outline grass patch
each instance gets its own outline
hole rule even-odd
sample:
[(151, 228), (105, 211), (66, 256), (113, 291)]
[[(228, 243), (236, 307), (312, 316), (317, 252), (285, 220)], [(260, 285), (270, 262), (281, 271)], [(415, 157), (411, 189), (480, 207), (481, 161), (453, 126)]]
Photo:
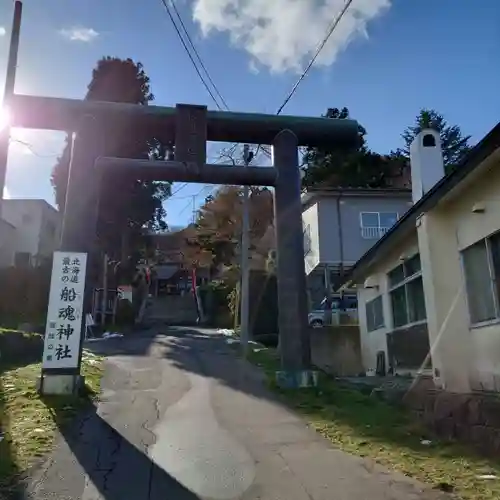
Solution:
[[(363, 457), (368, 457), (383, 465), (442, 490), (451, 490), (461, 498), (469, 500), (490, 500), (500, 498), (500, 461), (483, 458), (470, 449), (458, 443), (441, 441), (432, 436), (402, 408), (393, 406), (352, 389), (340, 386), (327, 376), (321, 376), (319, 386), (311, 389), (285, 390), (278, 388), (274, 381), (274, 375), (279, 366), (279, 358), (274, 350), (264, 349), (249, 352), (249, 360), (263, 369), (268, 376), (270, 387), (282, 397), (287, 404), (302, 414), (312, 427), (344, 451)], [(481, 475), (494, 475), (498, 479), (484, 479)], [(431, 440), (431, 445), (422, 444), (423, 440)]]
[(16, 486), (16, 480), (33, 464), (51, 450), (58, 427), (66, 424), (82, 409), (91, 404), (100, 392), (100, 381), (102, 373), (102, 358), (84, 350), (82, 369), (82, 373), (86, 378), (86, 393), (80, 396), (62, 396), (40, 397), (36, 390), (36, 381), (40, 374), (41, 367), (39, 363), (13, 368), (0, 366), (0, 426), (1, 434), (0, 449), (0, 495), (9, 491)]

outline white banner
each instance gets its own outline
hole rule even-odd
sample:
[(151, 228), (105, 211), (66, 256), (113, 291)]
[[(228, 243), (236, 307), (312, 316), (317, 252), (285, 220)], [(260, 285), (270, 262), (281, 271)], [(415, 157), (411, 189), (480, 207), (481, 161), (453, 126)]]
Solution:
[(76, 368), (78, 364), (80, 341), (82, 333), (82, 320), (87, 253), (59, 252), (54, 252), (47, 319), (44, 344), (42, 367), (46, 369), (59, 369)]

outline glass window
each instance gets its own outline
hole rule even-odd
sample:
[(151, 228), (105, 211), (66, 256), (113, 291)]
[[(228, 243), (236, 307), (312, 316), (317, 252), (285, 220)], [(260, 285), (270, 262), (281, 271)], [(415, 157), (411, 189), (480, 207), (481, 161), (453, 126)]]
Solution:
[(398, 213), (396, 212), (380, 212), (379, 217), (380, 227), (389, 228), (391, 227), (397, 222), (398, 218)]
[(419, 254), (416, 254), (388, 273), (389, 286), (392, 287), (398, 286), (390, 292), (392, 309), (394, 322), (394, 327), (399, 327), (426, 319), (425, 298), (421, 273), (421, 264)]
[(406, 299), (406, 295), (405, 286), (403, 285), (390, 292), (392, 311), (393, 315), (394, 327), (399, 327), (404, 325), (408, 323), (408, 313)]
[(405, 277), (409, 277), (415, 274), (421, 270), (421, 265), (420, 258), (419, 254), (416, 254), (405, 262), (404, 265), (404, 271)]
[(383, 311), (382, 296), (378, 296), (378, 297), (366, 303), (366, 309), (367, 331), (373, 331), (378, 329), (384, 327), (384, 320)]
[[(476, 323), (493, 319), (496, 317), (495, 302), (488, 258), (488, 252), (485, 239), (465, 249), (462, 253), (465, 277), (467, 298), (471, 323)], [(496, 240), (493, 246), (496, 247)]]
[(403, 281), (405, 278), (404, 268), (403, 265), (399, 265), (399, 266), (395, 268), (388, 273), (388, 277), (390, 286), (393, 286)]
[(489, 243), (491, 254), (491, 261), (492, 271), (497, 301), (500, 297), (500, 233), (496, 233), (496, 234), (489, 238)]
[(409, 322), (415, 322), (425, 320), (426, 316), (425, 299), (423, 287), (422, 276), (408, 282), (406, 286), (407, 288), (408, 306)]
[(361, 223), (362, 227), (379, 227), (379, 214), (376, 212), (362, 212), (361, 215)]

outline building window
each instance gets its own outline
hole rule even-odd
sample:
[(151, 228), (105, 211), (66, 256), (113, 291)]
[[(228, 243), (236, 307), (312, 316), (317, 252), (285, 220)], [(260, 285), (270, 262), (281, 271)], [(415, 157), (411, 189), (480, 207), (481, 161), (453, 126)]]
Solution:
[(364, 239), (379, 239), (398, 221), (398, 212), (361, 212), (360, 214), (361, 234)]
[(384, 323), (383, 309), (382, 296), (379, 296), (374, 299), (366, 303), (366, 314), (367, 328), (368, 332), (376, 330), (385, 326)]
[(393, 317), (393, 324), (394, 328), (401, 327), (414, 323), (426, 320), (425, 299), (421, 271), (421, 266), (419, 254), (417, 254), (406, 261), (389, 272), (388, 277), (390, 289), (390, 295)]
[(500, 299), (500, 233), (496, 233), (495, 235), (480, 241), (462, 251), (462, 259), (465, 278), (467, 299), (471, 324), (475, 324), (495, 319), (500, 318), (499, 297)]
[(303, 238), (304, 252), (304, 256), (308, 255), (311, 251), (311, 228), (309, 224), (303, 229)]

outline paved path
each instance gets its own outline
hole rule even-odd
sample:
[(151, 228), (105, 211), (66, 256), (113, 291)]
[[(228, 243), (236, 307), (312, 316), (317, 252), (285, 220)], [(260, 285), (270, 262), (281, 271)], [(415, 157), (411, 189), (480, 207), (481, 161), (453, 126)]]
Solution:
[(224, 500), (434, 500), (448, 497), (431, 490), (424, 490), (421, 485), (400, 475), (390, 473), (368, 461), (348, 455), (334, 448), (316, 433), (308, 428), (300, 418), (273, 400), (263, 387), (261, 377), (256, 370), (239, 362), (222, 338), (206, 330), (171, 329), (168, 335), (143, 334), (131, 340), (115, 340), (98, 344), (108, 355), (102, 400), (97, 411), (81, 419), (76, 429), (62, 437), (53, 455), (33, 477), (28, 486), (26, 498), (41, 500), (190, 500), (201, 499)]

